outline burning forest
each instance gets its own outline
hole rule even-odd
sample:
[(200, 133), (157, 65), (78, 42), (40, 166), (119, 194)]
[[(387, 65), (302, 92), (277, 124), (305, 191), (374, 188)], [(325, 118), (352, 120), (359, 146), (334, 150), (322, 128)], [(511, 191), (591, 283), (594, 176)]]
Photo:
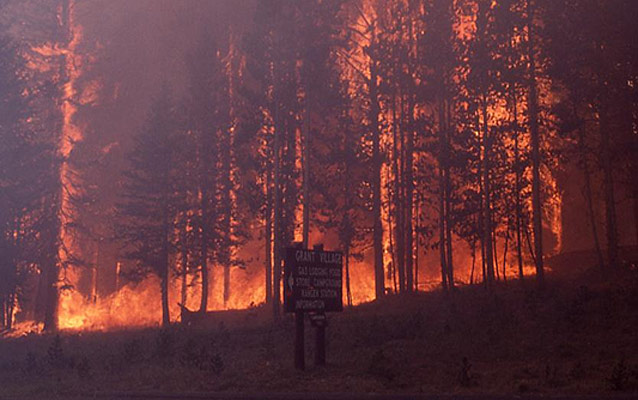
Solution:
[[(294, 283), (307, 278), (285, 272), (285, 248), (333, 250), (342, 264), (337, 287), (345, 311), (397, 305), (439, 293), (461, 303), (465, 292), (494, 295), (508, 287), (545, 294), (556, 276), (623, 276), (623, 282), (634, 282), (638, 255), (638, 5), (628, 0), (307, 0), (183, 1), (163, 0), (0, 0), (0, 328), (7, 339), (51, 333), (94, 334), (174, 325), (241, 312), (276, 324), (286, 320), (284, 305)], [(474, 382), (464, 357), (465, 383)]]

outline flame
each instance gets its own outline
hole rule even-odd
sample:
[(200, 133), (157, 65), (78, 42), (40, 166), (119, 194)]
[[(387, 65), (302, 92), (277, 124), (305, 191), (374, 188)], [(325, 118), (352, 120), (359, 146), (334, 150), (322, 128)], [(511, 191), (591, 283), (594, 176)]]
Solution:
[[(149, 277), (141, 282), (126, 284), (108, 296), (87, 298), (77, 290), (62, 290), (59, 304), (59, 324), (61, 329), (74, 330), (107, 330), (128, 327), (158, 326), (161, 322), (160, 283), (158, 277)], [(63, 126), (59, 150), (64, 159), (60, 175), (64, 188), (62, 192), (62, 228), (60, 234), (63, 245), (59, 255), (63, 265), (69, 256), (68, 250), (73, 248), (72, 239), (64, 227), (73, 219), (70, 197), (76, 192), (71, 178), (72, 172), (68, 160), (75, 144), (83, 139), (82, 130), (73, 122), (79, 105), (97, 104), (102, 85), (96, 80), (80, 89), (78, 83), (90, 58), (81, 55), (79, 49), (84, 32), (71, 13), (69, 20), (71, 39), (67, 45), (45, 44), (32, 48), (34, 53), (43, 57), (63, 57), (65, 81), (61, 107)], [(209, 310), (240, 309), (260, 305), (266, 297), (262, 270), (255, 271), (231, 268), (231, 296), (225, 303), (223, 297), (223, 267), (214, 265), (211, 269), (211, 282), (209, 296)], [(349, 66), (343, 61), (343, 77), (349, 84), (348, 92), (356, 102), (360, 100), (359, 81), (369, 79), (369, 54), (364, 50), (372, 40), (367, 24), (375, 19), (377, 11), (370, 1), (365, 2), (353, 25), (366, 34), (357, 36), (359, 43), (351, 49), (348, 58)], [(354, 305), (374, 300), (375, 294), (373, 268), (367, 257), (365, 262), (350, 262), (350, 278)], [(546, 168), (543, 172), (543, 179), (551, 194), (545, 222), (557, 238), (556, 252), (560, 250), (562, 199), (550, 170)], [(395, 177), (391, 165), (387, 162), (382, 165), (381, 183), (382, 188), (383, 260), (386, 267), (390, 262), (389, 196), (389, 185)], [(470, 281), (471, 255), (459, 238), (455, 237), (454, 242), (456, 276), (459, 281)], [(421, 260), (420, 288), (432, 289), (439, 286), (437, 264)], [(169, 304), (172, 322), (180, 319), (181, 277), (176, 277), (170, 281)], [(198, 278), (189, 278), (186, 306), (192, 310), (198, 309), (201, 287)], [(509, 117), (506, 105), (501, 102), (490, 106), (490, 119), (505, 120)], [(28, 322), (17, 324), (15, 334), (20, 335), (41, 330), (41, 326)], [(55, 67), (51, 64), (29, 60), (29, 67), (35, 71), (50, 72)], [(472, 36), (470, 18), (459, 24), (459, 36), (463, 38)], [(77, 286), (80, 273), (69, 267), (64, 277), (71, 285)], [(311, 232), (311, 242), (328, 244), (331, 239), (328, 234)], [(508, 275), (513, 276), (518, 272), (514, 261), (515, 251), (510, 251), (508, 259)], [(475, 258), (475, 281), (480, 279), (481, 266), (480, 253)], [(388, 149), (392, 144), (392, 134), (383, 134), (381, 146)], [(380, 105), (387, 121), (393, 120), (386, 103)], [(536, 272), (534, 266), (526, 259), (525, 274), (530, 275)], [(302, 207), (295, 208), (295, 222), (302, 221)], [(497, 245), (500, 266), (502, 262), (503, 242)], [(296, 166), (300, 169), (301, 149), (297, 146)], [(300, 224), (296, 224), (295, 239), (301, 241)], [(525, 147), (528, 141), (523, 134), (521, 147)], [(427, 255), (421, 250), (420, 258)], [(234, 192), (231, 201), (236, 201)]]
[[(162, 319), (160, 281), (156, 276), (151, 276), (138, 283), (129, 283), (113, 294), (93, 301), (76, 290), (66, 290), (61, 293), (59, 313), (60, 329), (71, 330), (109, 330), (128, 327), (140, 327), (159, 326)], [(217, 310), (244, 309), (260, 305), (265, 297), (265, 288), (263, 287), (261, 274), (250, 275), (244, 270), (236, 268), (231, 271), (232, 288), (229, 299), (224, 306), (223, 291), (223, 268), (213, 267), (211, 285), (209, 293), (210, 306), (208, 311)], [(169, 287), (169, 305), (171, 321), (176, 322), (180, 318), (181, 279), (171, 279)], [(199, 282), (195, 281), (188, 285), (186, 307), (192, 310), (197, 310), (201, 293)], [(71, 280), (78, 278), (74, 275)]]
[[(63, 58), (63, 74), (62, 78), (66, 77), (66, 81), (63, 81), (63, 96), (61, 110), (63, 117), (62, 132), (58, 146), (58, 150), (63, 159), (60, 171), (61, 193), (60, 218), (61, 222), (60, 235), (61, 244), (58, 255), (62, 266), (64, 267), (63, 280), (69, 283), (69, 275), (74, 273), (68, 264), (74, 247), (73, 237), (66, 227), (73, 221), (74, 213), (72, 203), (72, 197), (78, 193), (72, 178), (73, 172), (69, 159), (75, 144), (83, 139), (82, 131), (74, 122), (74, 117), (77, 111), (77, 100), (78, 96), (77, 83), (83, 71), (83, 58), (78, 51), (78, 47), (82, 39), (82, 27), (75, 23), (74, 13), (75, 3), (70, 0), (68, 8), (68, 27), (61, 27), (68, 29), (70, 40), (64, 49), (57, 46), (45, 46), (34, 50), (46, 55), (48, 50), (57, 50)], [(63, 292), (59, 300), (58, 308), (59, 326), (67, 326), (74, 323), (65, 319), (67, 315), (64, 310), (69, 308), (70, 296)]]

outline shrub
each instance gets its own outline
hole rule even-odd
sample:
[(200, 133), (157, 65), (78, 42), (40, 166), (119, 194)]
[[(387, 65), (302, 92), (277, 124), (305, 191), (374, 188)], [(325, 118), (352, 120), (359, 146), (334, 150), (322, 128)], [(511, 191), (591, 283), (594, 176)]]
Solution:
[(476, 378), (471, 370), (473, 365), (469, 361), (467, 357), (463, 357), (460, 368), (457, 378), (459, 383), (463, 387), (471, 387), (479, 385)]
[(387, 381), (391, 381), (395, 378), (395, 374), (391, 365), (391, 362), (384, 354), (383, 350), (379, 349), (373, 355), (370, 361), (368, 368), (368, 373), (374, 377), (383, 379)]
[(173, 334), (170, 330), (166, 329), (161, 329), (156, 337), (155, 346), (155, 356), (160, 360), (166, 363), (171, 363), (175, 354), (175, 344), (176, 340)]
[(47, 357), (48, 363), (52, 368), (57, 369), (63, 368), (67, 366), (67, 361), (63, 349), (62, 344), (62, 340), (60, 336), (56, 335), (53, 340), (47, 351)]
[(133, 339), (124, 343), (121, 353), (122, 354), (122, 358), (126, 364), (133, 364), (142, 361), (144, 358), (144, 350), (142, 341), (137, 339)]
[(76, 366), (77, 373), (80, 380), (87, 380), (91, 378), (91, 366), (89, 361), (87, 357), (82, 357), (78, 364)]
[(620, 391), (625, 390), (628, 384), (630, 375), (628, 367), (627, 367), (624, 359), (621, 359), (614, 367), (608, 381), (610, 384), (612, 389), (616, 391)]

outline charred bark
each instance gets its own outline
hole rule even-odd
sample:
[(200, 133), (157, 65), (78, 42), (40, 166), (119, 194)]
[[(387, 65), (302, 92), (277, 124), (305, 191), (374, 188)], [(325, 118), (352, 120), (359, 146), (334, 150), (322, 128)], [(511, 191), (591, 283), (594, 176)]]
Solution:
[(602, 153), (601, 155), (602, 159), (604, 182), (606, 227), (607, 245), (607, 261), (610, 268), (618, 267), (618, 239), (616, 215), (615, 202), (615, 194), (613, 176), (613, 166), (611, 144), (611, 131), (609, 125), (607, 110), (604, 104), (599, 111), (599, 129), (601, 140)]
[(514, 161), (515, 183), (515, 209), (516, 241), (517, 261), (520, 281), (524, 279), (522, 247), (522, 229), (521, 224), (522, 220), (521, 179), (521, 167), (519, 141), (518, 107), (516, 92), (516, 88), (514, 84), (512, 84), (512, 101), (513, 109), (514, 131)]
[[(394, 193), (393, 209), (396, 223), (395, 224), (394, 235), (396, 247), (396, 252), (393, 257), (395, 266), (398, 274), (399, 292), (405, 292), (405, 278), (404, 251), (403, 243), (404, 235), (402, 198), (401, 194), (402, 190), (402, 172), (400, 166), (400, 153), (399, 144), (400, 138), (397, 111), (396, 96), (393, 97), (393, 144), (392, 149), (394, 184)], [(393, 208), (389, 205), (389, 211)]]
[(542, 185), (540, 173), (541, 163), (540, 135), (538, 121), (538, 101), (536, 75), (536, 64), (535, 47), (533, 26), (534, 24), (534, 14), (533, 1), (529, 0), (527, 5), (528, 21), (528, 51), (529, 73), (529, 90), (528, 107), (532, 153), (532, 193), (533, 227), (537, 282), (542, 286), (544, 279), (543, 250), (543, 233), (542, 220), (541, 185)]
[(483, 215), (483, 230), (482, 234), (485, 252), (487, 281), (488, 287), (494, 282), (495, 277), (493, 245), (492, 232), (493, 234), (492, 223), (491, 196), (490, 177), (491, 139), (489, 133), (489, 129), (487, 109), (487, 100), (485, 95), (483, 95), (482, 104), (483, 128), (483, 165), (482, 169), (483, 175), (483, 196), (484, 200)]
[(265, 219), (265, 284), (266, 288), (265, 299), (266, 304), (270, 304), (273, 299), (273, 286), (272, 282), (273, 278), (273, 196), (272, 173), (272, 164), (267, 161), (266, 182), (266, 194)]
[(372, 206), (373, 218), (373, 236), (374, 258), (375, 282), (375, 297), (379, 299), (384, 296), (385, 290), (383, 255), (383, 229), (381, 219), (381, 168), (382, 162), (380, 144), (380, 137), (379, 120), (380, 108), (378, 100), (377, 73), (377, 66), (376, 61), (372, 60), (370, 64), (370, 79), (369, 83), (370, 113), (369, 120), (372, 137), (372, 175), (371, 179), (373, 195), (373, 202)]
[(208, 189), (203, 185), (201, 197), (202, 197), (201, 206), (203, 223), (200, 229), (200, 249), (201, 281), (202, 279), (201, 286), (202, 291), (201, 293), (199, 313), (203, 313), (207, 312), (209, 291), (209, 276), (208, 257), (209, 249), (208, 245), (209, 241), (209, 233), (210, 225), (209, 206)]
[(445, 173), (447, 160), (446, 159), (445, 122), (445, 112), (443, 102), (441, 99), (438, 104), (439, 124), (438, 128), (439, 162), (438, 168), (439, 170), (439, 244), (442, 284), (443, 287), (446, 291), (451, 285), (449, 278), (447, 254), (446, 225), (446, 186)]
[(414, 288), (414, 238), (413, 220), (414, 194), (413, 167), (414, 159), (414, 132), (412, 128), (412, 124), (410, 124), (409, 130), (407, 135), (406, 152), (405, 180), (406, 192), (405, 200), (406, 220), (406, 234), (405, 232), (406, 242), (405, 244), (406, 252), (405, 258), (406, 262), (405, 271), (406, 269), (406, 286), (408, 292), (412, 292)]
[(581, 167), (583, 172), (584, 184), (584, 193), (590, 223), (592, 231), (592, 237), (594, 241), (595, 249), (598, 261), (598, 265), (599, 269), (604, 268), (604, 258), (602, 249), (600, 243), (597, 226), (591, 181), (591, 174), (587, 154), (588, 154), (587, 150), (584, 121), (579, 120), (578, 137), (578, 144)]

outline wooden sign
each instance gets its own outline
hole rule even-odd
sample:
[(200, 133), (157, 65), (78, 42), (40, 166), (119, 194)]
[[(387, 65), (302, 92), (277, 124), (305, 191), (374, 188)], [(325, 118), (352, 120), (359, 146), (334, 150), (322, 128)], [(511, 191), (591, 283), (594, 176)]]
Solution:
[(343, 290), (342, 272), (343, 268), (343, 255), (339, 252), (331, 252), (319, 250), (310, 250), (299, 248), (286, 248), (284, 258), (284, 311), (289, 312), (338, 312), (343, 310), (343, 304), (342, 300)]

